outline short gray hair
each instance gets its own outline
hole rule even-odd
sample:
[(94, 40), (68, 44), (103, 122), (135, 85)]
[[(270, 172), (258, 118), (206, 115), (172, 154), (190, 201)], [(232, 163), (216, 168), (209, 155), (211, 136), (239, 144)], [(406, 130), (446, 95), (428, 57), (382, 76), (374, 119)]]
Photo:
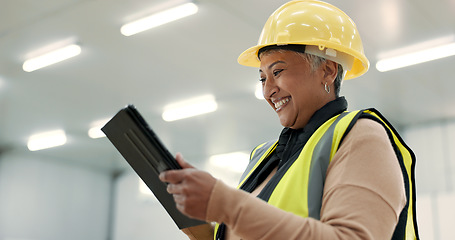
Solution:
[[(323, 63), (327, 62), (327, 59), (311, 54), (294, 51), (291, 51), (299, 55), (305, 60), (308, 62), (313, 72), (317, 70)], [(338, 97), (340, 92), (341, 84), (344, 74), (344, 70), (341, 64), (337, 64), (338, 66), (338, 70), (337, 75), (334, 82), (334, 89), (336, 97)], [(260, 53), (259, 58), (265, 54), (267, 55), (268, 54), (274, 52), (281, 52), (290, 51), (292, 50), (276, 49), (269, 49), (271, 50), (267, 50)]]

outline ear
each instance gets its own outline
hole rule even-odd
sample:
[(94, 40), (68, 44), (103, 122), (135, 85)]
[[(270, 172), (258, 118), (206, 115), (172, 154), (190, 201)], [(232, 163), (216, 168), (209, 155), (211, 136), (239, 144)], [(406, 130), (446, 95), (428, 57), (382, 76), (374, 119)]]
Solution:
[(326, 82), (330, 85), (334, 82), (338, 73), (338, 64), (330, 60), (327, 60), (325, 64), (323, 69), (324, 71), (324, 83)]

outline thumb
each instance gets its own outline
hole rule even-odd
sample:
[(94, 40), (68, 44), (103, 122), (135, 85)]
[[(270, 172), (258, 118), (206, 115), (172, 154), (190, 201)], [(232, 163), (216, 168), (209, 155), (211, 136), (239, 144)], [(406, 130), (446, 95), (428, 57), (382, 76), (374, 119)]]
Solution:
[(179, 165), (184, 169), (189, 168), (194, 168), (193, 166), (185, 161), (181, 153), (177, 153), (176, 156), (176, 160)]

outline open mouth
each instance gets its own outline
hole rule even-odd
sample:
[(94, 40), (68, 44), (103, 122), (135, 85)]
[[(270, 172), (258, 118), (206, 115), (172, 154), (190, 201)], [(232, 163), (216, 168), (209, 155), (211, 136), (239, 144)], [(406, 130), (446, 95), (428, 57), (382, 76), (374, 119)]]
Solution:
[(291, 99), (290, 97), (288, 97), (284, 98), (279, 100), (280, 101), (274, 102), (275, 110), (277, 112), (284, 108)]

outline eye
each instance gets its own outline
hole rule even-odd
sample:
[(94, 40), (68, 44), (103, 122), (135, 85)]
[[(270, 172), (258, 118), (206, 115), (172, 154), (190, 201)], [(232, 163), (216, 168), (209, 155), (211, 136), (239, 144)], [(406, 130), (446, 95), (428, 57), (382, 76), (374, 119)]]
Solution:
[(284, 69), (278, 69), (273, 71), (273, 75), (276, 76), (280, 74)]
[(260, 77), (259, 81), (262, 83), (264, 83), (266, 80), (266, 74), (264, 74), (261, 70), (260, 72), (260, 76), (258, 77)]

